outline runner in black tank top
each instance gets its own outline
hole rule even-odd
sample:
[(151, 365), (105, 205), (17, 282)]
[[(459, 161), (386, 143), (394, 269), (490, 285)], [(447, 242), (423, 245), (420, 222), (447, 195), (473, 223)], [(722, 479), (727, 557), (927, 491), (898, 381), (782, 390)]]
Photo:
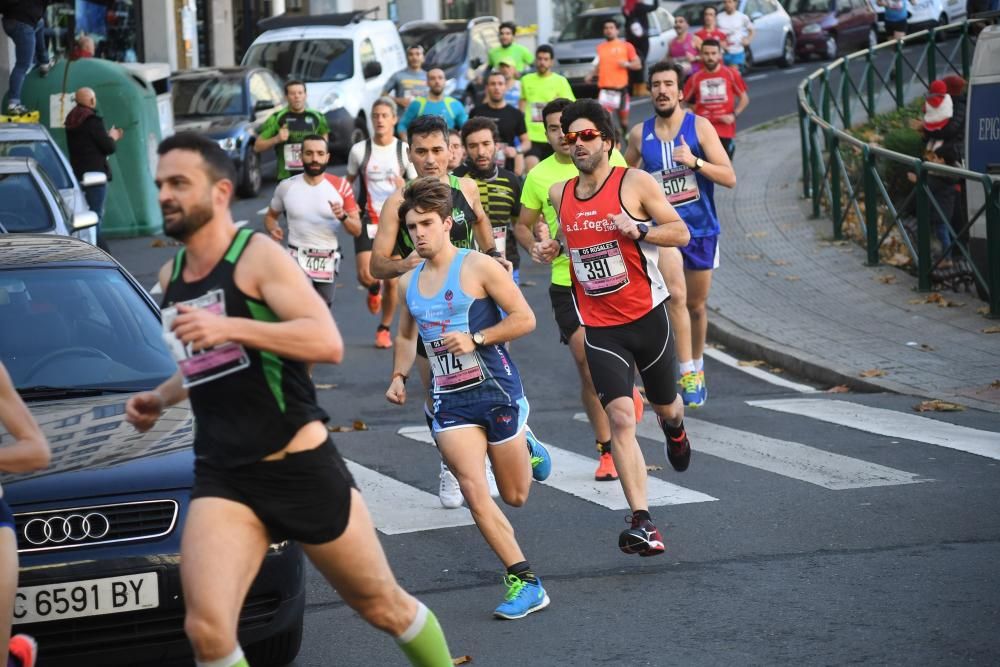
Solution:
[(235, 228), (229, 208), (236, 174), (231, 161), (216, 143), (192, 133), (178, 133), (161, 143), (156, 178), (166, 234), (183, 241), (184, 249), (159, 271), (164, 294), (164, 340), (179, 363), (179, 371), (153, 391), (137, 393), (126, 402), (126, 419), (142, 432), (153, 427), (165, 408), (189, 398), (195, 414), (196, 450), (194, 481), (181, 541), (181, 576), (185, 597), (185, 627), (198, 664), (248, 667), (236, 635), (243, 601), (270, 545), (294, 539), (328, 580), (345, 580), (339, 592), (368, 622), (393, 636), (413, 666), (442, 667), (452, 664), (446, 642), (434, 614), (399, 587), (386, 561), (365, 503), (327, 432), (304, 363), (339, 363), (344, 345), (330, 312), (294, 260), (272, 239)]
[[(461, 188), (459, 177), (449, 174), (449, 182), (452, 194), (452, 225), (450, 236), (453, 245), (459, 248), (472, 248), (474, 239), (473, 226), (477, 218), (474, 210)], [(394, 253), (402, 257), (408, 256), (414, 249), (414, 245), (404, 224), (400, 222), (397, 234), (396, 247)]]

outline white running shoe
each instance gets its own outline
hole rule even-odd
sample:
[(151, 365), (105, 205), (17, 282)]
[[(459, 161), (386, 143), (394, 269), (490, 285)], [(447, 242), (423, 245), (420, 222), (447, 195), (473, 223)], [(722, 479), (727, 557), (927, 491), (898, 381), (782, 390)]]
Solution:
[(439, 499), (443, 507), (449, 509), (453, 509), (460, 508), (463, 504), (464, 500), (458, 480), (449, 469), (442, 460), (439, 481)]
[(500, 497), (500, 493), (495, 478), (490, 460), (487, 457), (485, 470), (486, 474), (486, 477), (489, 487), (491, 497), (495, 499)]

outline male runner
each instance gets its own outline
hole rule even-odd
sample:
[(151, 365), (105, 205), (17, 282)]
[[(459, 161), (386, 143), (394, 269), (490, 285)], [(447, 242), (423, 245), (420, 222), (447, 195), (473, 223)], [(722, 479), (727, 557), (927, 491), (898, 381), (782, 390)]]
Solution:
[(683, 92), (684, 101), (693, 105), (694, 114), (706, 117), (714, 127), (731, 160), (735, 150), (734, 140), (736, 129), (736, 119), (746, 108), (750, 101), (745, 82), (737, 69), (723, 65), (720, 43), (714, 39), (706, 39), (702, 42), (701, 51), (703, 67), (688, 78), (684, 85)]
[(392, 344), (390, 328), (397, 304), (395, 280), (379, 281), (372, 276), (370, 270), (371, 250), (382, 206), (388, 197), (405, 183), (404, 179), (416, 178), (416, 171), (410, 162), (408, 146), (393, 135), (397, 120), (395, 106), (390, 98), (382, 97), (373, 104), (370, 116), (374, 132), (372, 138), (355, 144), (350, 150), (347, 167), (347, 178), (354, 186), (359, 181), (357, 201), (363, 212), (361, 232), (354, 237), (358, 281), (367, 291), (367, 307), (373, 315), (381, 310), (381, 319), (375, 334), (375, 348), (390, 348)]
[(726, 33), (727, 39), (725, 43), (723, 59), (725, 65), (735, 67), (742, 73), (746, 68), (746, 50), (749, 46), (755, 34), (754, 24), (748, 16), (738, 10), (736, 0), (724, 0), (722, 13), (718, 14), (717, 19), (718, 28)]
[(576, 99), (568, 80), (563, 76), (552, 71), (554, 60), (554, 51), (551, 46), (544, 44), (536, 48), (535, 63), (535, 72), (526, 74), (521, 78), (521, 93), (519, 107), (524, 116), (531, 145), (530, 149), (525, 149), (525, 173), (531, 171), (537, 163), (553, 154), (553, 150), (548, 142), (546, 125), (542, 113), (543, 108), (551, 101), (561, 98), (571, 100)]
[(520, 44), (514, 42), (517, 26), (514, 22), (506, 21), (500, 24), (498, 34), (500, 45), (490, 49), (488, 53), (488, 61), (491, 69), (497, 68), (501, 60), (507, 58), (511, 59), (517, 73), (521, 73), (531, 66), (533, 59), (530, 50)]
[[(4, 366), (0, 362), (0, 427), (6, 430), (4, 439), (8, 442), (0, 447), (0, 473), (24, 473), (42, 469), (48, 466), (50, 459), (49, 445), (43, 433), (27, 407), (21, 399)], [(7, 667), (34, 667), (38, 653), (36, 641), (27, 634), (10, 635), (18, 580), (18, 554), (15, 519), (0, 490), (0, 611), (0, 646), (8, 646)]]
[(416, 118), (427, 115), (437, 115), (444, 119), (449, 129), (460, 129), (468, 117), (467, 112), (462, 102), (444, 93), (446, 78), (444, 71), (438, 67), (427, 71), (428, 95), (415, 98), (406, 108), (397, 128), (399, 138), (404, 141), (408, 140), (409, 127)]
[(714, 184), (735, 188), (735, 172), (714, 128), (708, 120), (687, 111), (680, 104), (681, 66), (661, 61), (649, 70), (649, 84), (655, 115), (631, 129), (625, 158), (631, 166), (642, 168), (660, 182), (668, 200), (684, 220), (691, 234), (691, 242), (685, 247), (660, 249), (659, 265), (671, 296), (668, 305), (681, 377), (678, 383), (685, 406), (701, 407), (707, 399), (707, 388), (704, 380), (703, 353), (707, 332), (707, 314), (706, 305), (713, 270), (719, 266), (718, 237), (720, 230), (714, 200)]
[[(595, 479), (599, 481), (612, 481), (618, 478), (611, 452), (611, 433), (606, 414), (595, 392), (587, 364), (584, 346), (584, 335), (573, 300), (568, 256), (554, 255), (543, 259), (552, 265), (549, 292), (553, 313), (560, 332), (560, 342), (569, 347), (580, 378), (581, 401), (594, 432), (599, 458)], [(548, 190), (554, 184), (571, 179), (579, 173), (569, 153), (570, 147), (562, 143), (561, 117), (564, 109), (572, 103), (569, 99), (559, 98), (545, 105), (541, 113), (545, 121), (547, 141), (554, 154), (540, 162), (528, 173), (522, 190), (520, 215), (515, 230), (515, 236), (522, 247), (531, 252), (535, 244), (535, 228), (544, 226), (543, 238), (556, 238), (559, 226), (557, 214), (549, 199)], [(624, 159), (616, 150), (611, 159), (614, 166), (626, 166)]]
[(603, 23), (603, 34), (605, 41), (597, 46), (597, 55), (594, 70), (585, 76), (585, 82), (590, 83), (596, 76), (598, 84), (598, 99), (602, 106), (611, 114), (617, 113), (623, 137), (627, 132), (630, 107), (629, 80), (629, 71), (637, 71), (642, 69), (642, 62), (633, 45), (619, 38), (619, 26), (616, 19), (608, 18)]
[[(511, 525), (491, 496), (486, 483), (484, 457), (490, 458), (504, 502), (516, 508), (525, 505), (535, 467), (552, 465), (546, 449), (529, 445), (525, 431), (529, 408), (523, 392), (518, 371), (504, 344), (534, 330), (535, 318), (527, 302), (505, 269), (484, 255), (454, 246), (450, 240), (451, 189), (434, 177), (417, 178), (406, 190), (398, 212), (416, 246), (416, 254), (424, 260), (400, 279), (401, 314), (391, 383), (386, 393), (389, 402), (404, 404), (406, 397), (405, 382), (415, 360), (418, 329), (433, 372), (433, 432), (442, 456), (456, 476), (477, 526), (506, 569), (507, 594), (493, 615), (506, 619), (518, 619), (549, 605), (549, 598), (518, 545)], [(507, 313), (502, 319), (498, 307)]]
[(422, 68), (424, 60), (424, 48), (419, 44), (414, 44), (406, 48), (407, 67), (394, 73), (386, 82), (383, 88), (382, 95), (391, 97), (401, 109), (405, 109), (415, 97), (426, 96), (428, 92), (427, 79), (427, 73)]
[(619, 548), (626, 553), (652, 557), (665, 551), (662, 539), (649, 514), (646, 489), (647, 469), (635, 435), (636, 419), (632, 396), (636, 366), (642, 377), (646, 395), (666, 438), (666, 456), (676, 471), (687, 470), (692, 452), (683, 425), (684, 406), (675, 386), (675, 357), (665, 301), (670, 296), (656, 265), (656, 247), (685, 246), (691, 238), (686, 226), (666, 199), (661, 186), (646, 172), (609, 165), (615, 129), (609, 113), (595, 100), (579, 100), (565, 109), (560, 123), (580, 175), (570, 181), (553, 185), (548, 193), (560, 219), (560, 231), (565, 240), (539, 241), (537, 255), (563, 251), (571, 258), (574, 302), (585, 330), (586, 356), (597, 394), (608, 415), (613, 441), (612, 455), (631, 511), (631, 526), (619, 535)]
[(307, 135), (302, 142), (303, 173), (280, 182), (275, 190), (264, 220), (265, 227), (273, 239), (279, 243), (284, 240), (284, 233), (278, 222), (279, 215), (285, 214), (289, 230), (288, 249), (327, 305), (331, 306), (335, 296), (335, 284), (341, 257), (337, 230), (342, 225), (352, 236), (361, 232), (360, 216), (350, 184), (339, 176), (324, 173), (330, 158), (327, 141), (319, 135)]
[(501, 72), (491, 72), (487, 79), (485, 102), (476, 105), (470, 113), (470, 117), (484, 117), (494, 119), (498, 129), (496, 164), (520, 176), (524, 173), (524, 161), (523, 154), (531, 148), (531, 142), (528, 136), (523, 114), (518, 108), (507, 103), (505, 99), (506, 79)]
[(189, 398), (196, 420), (195, 481), (181, 544), (181, 572), (186, 608), (185, 627), (199, 667), (247, 667), (236, 637), (240, 607), (270, 543), (291, 538), (301, 543), (307, 556), (347, 603), (370, 623), (393, 636), (413, 665), (451, 666), (446, 641), (433, 613), (397, 585), (378, 540), (369, 513), (323, 423), (329, 418), (319, 406), (304, 366), (307, 362), (339, 363), (344, 344), (328, 309), (285, 250), (265, 236), (234, 226), (229, 208), (235, 177), (232, 163), (215, 142), (192, 133), (179, 133), (160, 143), (156, 180), (166, 233), (185, 245), (160, 271), (165, 324), (182, 369), (155, 390), (134, 395), (126, 405), (126, 418), (142, 432), (153, 426), (165, 408)]
[(257, 139), (253, 145), (253, 150), (259, 154), (274, 147), (277, 160), (277, 179), (281, 181), (303, 170), (301, 151), (303, 138), (308, 135), (316, 134), (328, 139), (329, 129), (324, 115), (319, 111), (306, 108), (306, 86), (302, 81), (292, 80), (286, 83), (284, 87), (287, 103), (287, 107), (270, 116), (259, 129)]
[(465, 152), (460, 131), (452, 128), (449, 132), (449, 150), (451, 154), (449, 158), (448, 167), (448, 172), (453, 173), (463, 165), (465, 161)]

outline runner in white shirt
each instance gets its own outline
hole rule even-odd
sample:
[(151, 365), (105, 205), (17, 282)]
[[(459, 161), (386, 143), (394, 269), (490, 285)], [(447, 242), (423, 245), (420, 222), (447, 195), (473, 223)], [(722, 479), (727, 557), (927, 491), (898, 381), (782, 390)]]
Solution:
[(327, 147), (327, 141), (318, 135), (310, 135), (303, 140), (302, 153), (304, 172), (281, 182), (277, 187), (264, 220), (265, 227), (276, 241), (281, 242), (285, 235), (277, 220), (283, 212), (289, 225), (288, 249), (312, 281), (315, 288), (330, 307), (334, 297), (334, 286), (340, 260), (340, 253), (337, 232), (342, 225), (353, 235), (361, 232), (359, 212), (349, 183), (336, 175), (324, 173), (330, 157)]
[(736, 66), (742, 73), (746, 67), (745, 50), (750, 44), (755, 34), (754, 25), (748, 16), (737, 10), (737, 0), (724, 0), (723, 11), (718, 13), (716, 20), (719, 29), (726, 33), (727, 41), (724, 47), (724, 64), (728, 66)]
[(389, 349), (392, 345), (390, 327), (398, 303), (396, 279), (385, 281), (385, 286), (371, 275), (369, 267), (372, 247), (382, 207), (386, 200), (403, 185), (404, 181), (416, 178), (416, 171), (410, 161), (408, 145), (395, 137), (394, 130), (397, 121), (396, 106), (391, 98), (381, 97), (374, 103), (370, 115), (374, 132), (373, 138), (356, 143), (350, 150), (347, 168), (347, 181), (357, 186), (357, 201), (363, 210), (361, 232), (354, 239), (358, 282), (368, 290), (367, 302), (369, 310), (374, 314), (381, 310), (381, 319), (376, 332), (375, 347)]

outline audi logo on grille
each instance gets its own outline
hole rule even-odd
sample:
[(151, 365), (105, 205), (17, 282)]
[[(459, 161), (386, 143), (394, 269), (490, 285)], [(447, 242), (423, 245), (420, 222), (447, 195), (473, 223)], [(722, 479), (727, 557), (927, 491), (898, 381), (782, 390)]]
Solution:
[(93, 512), (86, 514), (72, 514), (64, 516), (57, 515), (44, 518), (34, 518), (24, 525), (23, 532), (25, 539), (31, 544), (36, 546), (61, 544), (67, 542), (80, 542), (90, 539), (99, 539), (105, 537), (110, 530), (110, 522), (106, 516), (100, 513)]

